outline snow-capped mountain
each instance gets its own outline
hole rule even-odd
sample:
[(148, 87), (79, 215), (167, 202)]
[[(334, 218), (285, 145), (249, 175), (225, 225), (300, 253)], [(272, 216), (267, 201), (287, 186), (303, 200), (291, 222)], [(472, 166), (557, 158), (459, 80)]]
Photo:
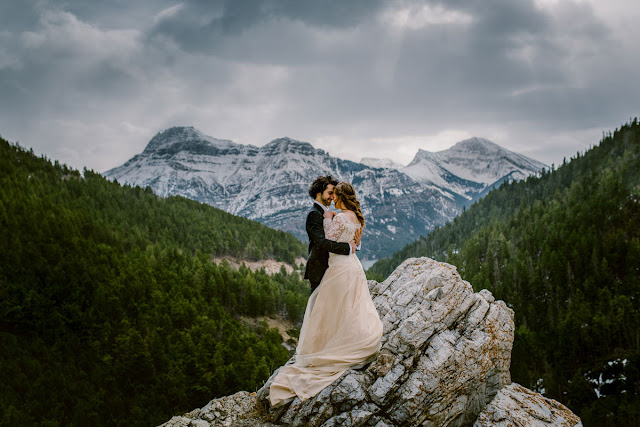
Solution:
[(402, 167), (402, 165), (391, 160), (386, 158), (381, 159), (368, 157), (365, 157), (360, 160), (360, 164), (361, 163), (374, 168), (387, 168), (398, 169)]
[(506, 180), (510, 181), (523, 179), (530, 175), (539, 173), (541, 169), (547, 167), (545, 164), (508, 150), (486, 139), (480, 138), (471, 138), (457, 143), (451, 148), (434, 153), (420, 149), (410, 164), (398, 170), (424, 185), (433, 185), (449, 193), (461, 195), (472, 202), (490, 189)]
[(211, 138), (192, 128), (178, 127), (159, 132), (149, 143), (142, 153), (133, 157), (123, 165), (107, 171), (104, 175), (123, 184), (149, 186), (159, 196), (179, 195), (206, 203), (235, 214), (256, 220), (271, 227), (291, 232), (302, 240), (306, 240), (305, 220), (312, 203), (308, 193), (309, 184), (318, 176), (330, 174), (339, 180), (351, 182), (356, 189), (367, 221), (362, 254), (362, 258), (376, 258), (390, 254), (415, 238), (454, 217), (459, 211), (455, 201), (433, 188), (427, 188), (395, 169), (375, 169), (363, 164), (335, 158), (308, 143), (286, 138), (280, 138), (260, 147)]
[[(424, 153), (440, 155), (421, 151), (410, 165), (401, 169), (373, 166), (336, 158), (308, 143), (286, 138), (277, 139), (261, 147), (212, 138), (191, 127), (174, 127), (159, 133), (153, 137), (142, 153), (135, 156), (121, 166), (107, 171), (104, 175), (121, 183), (149, 187), (160, 196), (179, 195), (209, 204), (234, 214), (258, 221), (271, 227), (291, 232), (302, 240), (307, 240), (304, 223), (312, 202), (308, 194), (308, 187), (317, 176), (331, 174), (338, 180), (351, 182), (356, 189), (367, 222), (363, 239), (362, 259), (374, 259), (391, 254), (419, 236), (455, 217), (467, 201), (467, 194), (476, 193), (467, 188), (486, 188), (484, 181), (463, 179), (444, 168), (460, 164), (472, 157), (472, 153), (438, 157), (433, 162), (415, 161)], [(431, 168), (436, 172), (442, 172), (441, 178), (423, 172), (428, 169), (420, 166), (437, 164), (439, 168)], [(428, 175), (434, 179), (420, 179)], [(482, 178), (489, 175), (483, 170)]]

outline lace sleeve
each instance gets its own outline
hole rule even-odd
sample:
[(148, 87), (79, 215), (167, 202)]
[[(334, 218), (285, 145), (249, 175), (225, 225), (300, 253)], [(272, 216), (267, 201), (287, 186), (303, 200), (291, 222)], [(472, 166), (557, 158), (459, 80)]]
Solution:
[(346, 228), (346, 224), (342, 215), (337, 215), (332, 219), (324, 218), (323, 223), (325, 234), (326, 239), (334, 241), (338, 241), (338, 239), (342, 232)]

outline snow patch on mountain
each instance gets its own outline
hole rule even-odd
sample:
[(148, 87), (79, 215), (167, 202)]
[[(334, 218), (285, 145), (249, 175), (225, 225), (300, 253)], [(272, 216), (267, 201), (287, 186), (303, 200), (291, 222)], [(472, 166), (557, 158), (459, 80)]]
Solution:
[(369, 157), (364, 157), (360, 160), (360, 164), (361, 163), (374, 168), (385, 168), (398, 169), (404, 166), (389, 159), (385, 158), (382, 159)]

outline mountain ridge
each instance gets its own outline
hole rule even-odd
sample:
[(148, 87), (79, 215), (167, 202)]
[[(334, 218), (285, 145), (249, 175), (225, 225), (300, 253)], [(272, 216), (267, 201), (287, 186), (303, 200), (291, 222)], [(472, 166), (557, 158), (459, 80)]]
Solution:
[[(340, 180), (351, 182), (357, 190), (367, 222), (363, 251), (359, 253), (364, 260), (390, 254), (415, 238), (452, 219), (476, 196), (488, 187), (484, 184), (463, 179), (445, 170), (437, 184), (424, 182), (413, 178), (400, 169), (376, 167), (332, 156), (324, 150), (315, 148), (312, 144), (287, 137), (277, 138), (260, 147), (240, 144), (210, 137), (192, 127), (175, 127), (160, 132), (152, 138), (143, 152), (135, 156), (123, 165), (104, 172), (105, 177), (127, 184), (150, 188), (160, 196), (181, 195), (260, 222), (273, 228), (290, 232), (305, 242), (304, 219), (311, 204), (307, 193), (309, 184), (319, 175), (331, 175)], [(538, 173), (530, 170), (520, 174)]]

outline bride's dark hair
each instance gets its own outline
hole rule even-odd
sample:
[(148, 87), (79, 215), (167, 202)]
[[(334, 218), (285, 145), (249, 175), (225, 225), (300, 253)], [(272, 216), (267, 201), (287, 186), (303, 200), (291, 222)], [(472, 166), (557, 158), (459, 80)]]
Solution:
[(362, 227), (365, 225), (365, 220), (360, 208), (360, 204), (356, 197), (354, 189), (352, 185), (346, 182), (340, 182), (335, 186), (334, 191), (334, 195), (339, 201), (343, 203), (346, 209), (354, 212), (356, 216)]

